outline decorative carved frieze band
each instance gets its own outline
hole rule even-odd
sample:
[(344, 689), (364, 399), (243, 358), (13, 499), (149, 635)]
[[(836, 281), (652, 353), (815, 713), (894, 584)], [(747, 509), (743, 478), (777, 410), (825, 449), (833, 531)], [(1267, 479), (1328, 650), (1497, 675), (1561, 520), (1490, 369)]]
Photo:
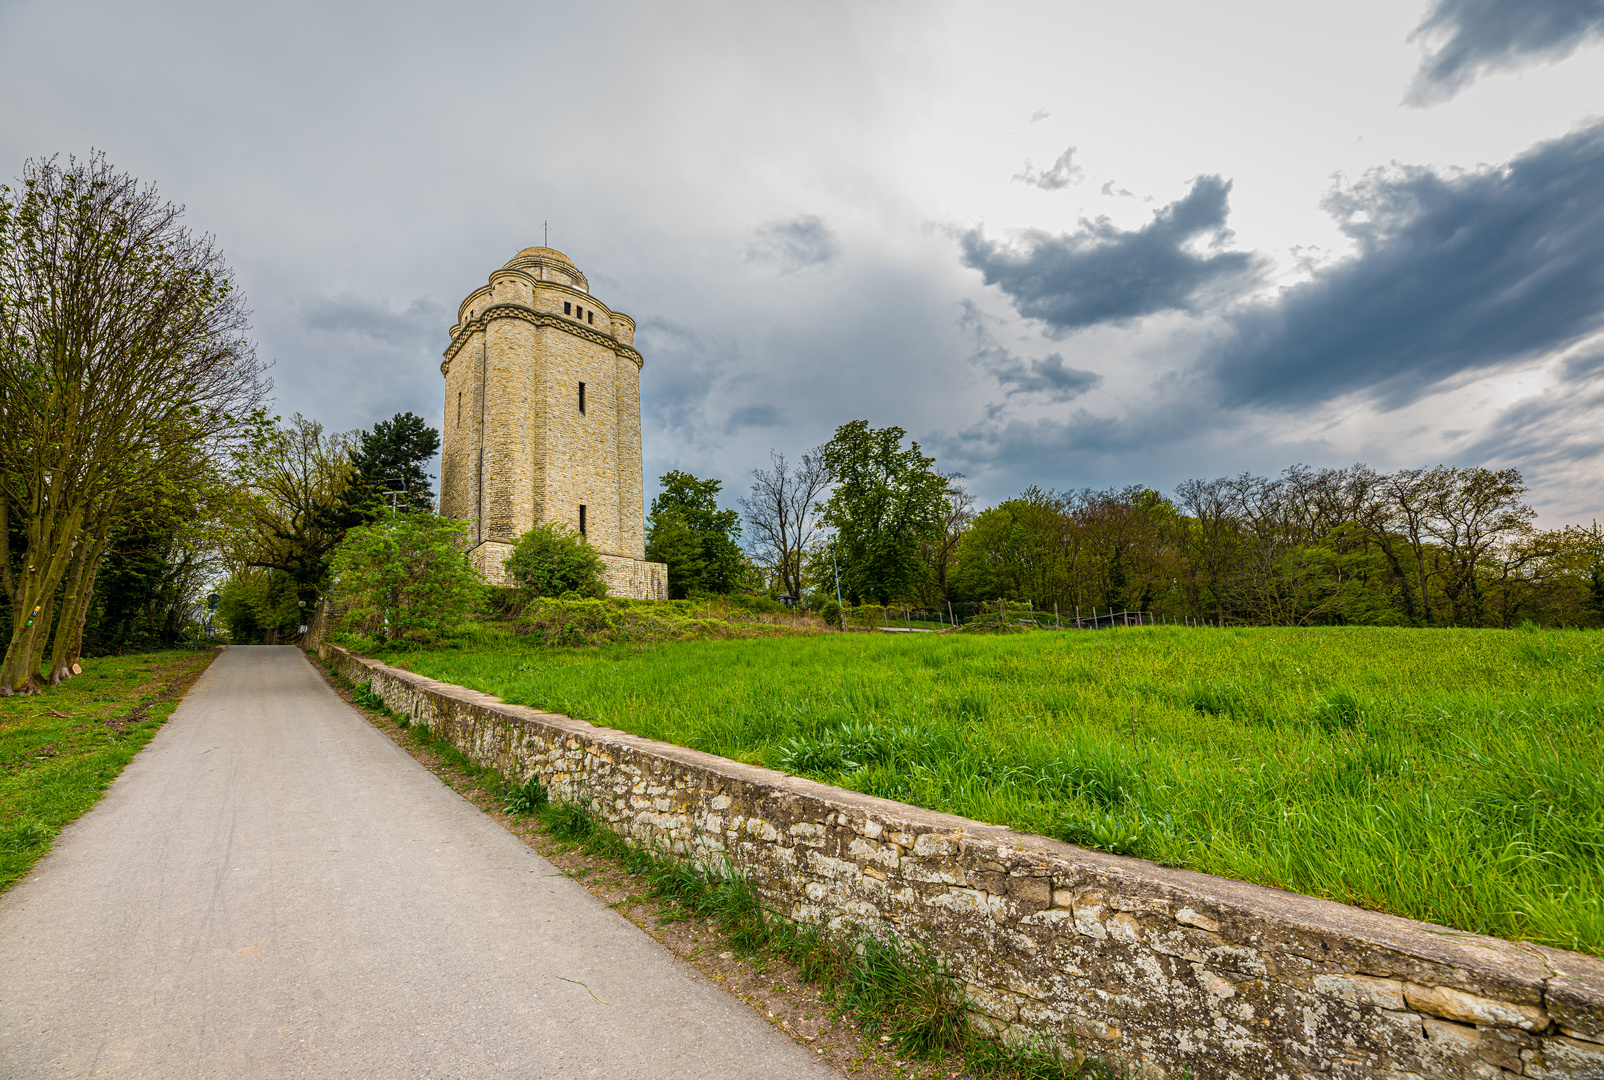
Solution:
[(643, 365), (643, 357), (637, 350), (578, 321), (558, 315), (536, 311), (526, 305), (506, 302), (492, 305), (462, 327), (445, 352), (441, 370), (443, 376), (447, 373), (451, 362), (467, 340), (476, 331), (484, 331), (493, 318), (515, 318), (540, 327), (552, 327), (610, 349), (617, 355), (630, 360), (640, 369)]

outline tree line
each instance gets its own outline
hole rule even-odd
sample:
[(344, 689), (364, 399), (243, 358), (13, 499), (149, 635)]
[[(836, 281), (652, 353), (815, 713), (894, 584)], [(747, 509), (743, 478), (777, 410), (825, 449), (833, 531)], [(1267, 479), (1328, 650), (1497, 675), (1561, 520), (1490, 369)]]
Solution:
[(770, 467), (753, 469), (750, 493), (739, 500), (740, 513), (717, 508), (718, 482), (670, 472), (648, 520), (648, 558), (667, 562), (675, 595), (760, 588), (816, 607), (839, 593), (847, 603), (904, 603), (927, 607), (1004, 599), (1067, 615), (1112, 610), (1251, 625), (1386, 625), (1508, 627), (1530, 620), (1545, 625), (1604, 626), (1604, 536), (1598, 524), (1539, 530), (1519, 471), (1441, 466), (1381, 472), (1360, 463), (1346, 468), (1289, 467), (1278, 475), (1188, 479), (1167, 495), (1147, 485), (1062, 491), (1037, 487), (980, 511), (959, 473), (942, 471), (900, 427), (874, 429), (861, 419), (841, 426), (830, 441), (793, 461), (773, 452)]

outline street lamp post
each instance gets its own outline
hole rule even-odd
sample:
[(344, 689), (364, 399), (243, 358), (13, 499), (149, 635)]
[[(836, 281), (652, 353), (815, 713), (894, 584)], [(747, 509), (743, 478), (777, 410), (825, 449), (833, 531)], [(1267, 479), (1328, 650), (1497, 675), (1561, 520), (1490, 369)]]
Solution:
[[(839, 579), (839, 572), (836, 557), (836, 545), (834, 539), (831, 539), (832, 567), (835, 583), (837, 598), (838, 609), (842, 609), (842, 603)], [(843, 616), (843, 631), (844, 629), (844, 614)]]
[(406, 491), (405, 480), (400, 477), (388, 477), (384, 482), (387, 494), (389, 498), (392, 517), (396, 512), (398, 499), (400, 494)]

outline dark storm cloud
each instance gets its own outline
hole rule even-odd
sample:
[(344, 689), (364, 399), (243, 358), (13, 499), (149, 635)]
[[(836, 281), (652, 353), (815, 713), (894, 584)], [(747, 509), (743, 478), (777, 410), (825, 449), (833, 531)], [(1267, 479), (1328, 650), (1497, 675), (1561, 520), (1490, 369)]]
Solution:
[(1198, 411), (1195, 401), (1172, 396), (1150, 401), (1137, 411), (1118, 415), (1078, 407), (1056, 416), (1030, 417), (992, 416), (954, 433), (936, 432), (922, 442), (945, 468), (955, 468), (967, 474), (979, 487), (991, 489), (996, 498), (1006, 498), (1032, 483), (1064, 489), (1132, 482), (1163, 483), (1178, 469), (1184, 474), (1191, 444), (1235, 423), (1228, 414)]
[(689, 327), (659, 318), (648, 318), (641, 322), (637, 331), (637, 346), (650, 358), (641, 373), (643, 415), (657, 427), (685, 437), (701, 427), (706, 402), (720, 374), (720, 365), (710, 358), (711, 348)]
[(1217, 249), (1232, 236), (1225, 226), (1231, 185), (1217, 176), (1200, 176), (1185, 197), (1156, 211), (1152, 221), (1137, 230), (1121, 231), (1106, 218), (1083, 222), (1076, 233), (1055, 235), (1035, 230), (1025, 235), (1023, 249), (1005, 249), (975, 228), (961, 237), (964, 264), (981, 271), (986, 284), (997, 284), (1023, 316), (1043, 321), (1052, 337), (1101, 323), (1123, 323), (1147, 315), (1174, 310), (1195, 311), (1207, 300), (1246, 284), (1258, 269), (1259, 259), (1254, 254), (1228, 251), (1197, 252), (1198, 244)]
[(1604, 0), (1438, 0), (1409, 38), (1437, 43), (1423, 60), (1404, 101), (1413, 106), (1428, 106), (1450, 99), (1482, 74), (1517, 69), (1533, 62), (1563, 59), (1591, 39), (1604, 34)]
[(1061, 353), (1052, 353), (1041, 359), (1022, 358), (1000, 348), (991, 348), (984, 351), (976, 357), (986, 364), (1010, 397), (1019, 394), (1039, 395), (1049, 402), (1065, 402), (1094, 388), (1103, 380), (1097, 372), (1068, 367)]
[(1213, 358), (1228, 404), (1302, 406), (1350, 392), (1367, 392), (1389, 408), (1406, 403), (1453, 376), (1551, 354), (1604, 327), (1604, 124), (1597, 124), (1533, 148), (1504, 166), (1451, 174), (1399, 167), (1371, 172), (1357, 186), (1328, 195), (1327, 207), (1358, 247), (1355, 256), (1315, 272), (1314, 280), (1283, 290), (1277, 299), (1229, 315), (1230, 336), (1216, 346)]
[(1013, 181), (1022, 182), (1046, 190), (1057, 190), (1078, 182), (1084, 177), (1084, 170), (1073, 161), (1077, 147), (1071, 146), (1058, 157), (1052, 167), (1044, 172), (1035, 168), (1028, 160), (1022, 172), (1013, 176)]
[(749, 262), (777, 264), (783, 274), (828, 263), (838, 255), (839, 251), (833, 234), (818, 216), (804, 215), (789, 221), (765, 223), (756, 230), (753, 241), (747, 246), (746, 257)]

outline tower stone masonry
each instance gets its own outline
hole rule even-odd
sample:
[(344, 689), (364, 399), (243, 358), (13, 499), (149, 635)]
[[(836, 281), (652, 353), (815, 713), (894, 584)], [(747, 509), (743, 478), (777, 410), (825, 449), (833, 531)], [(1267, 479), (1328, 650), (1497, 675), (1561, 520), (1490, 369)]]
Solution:
[(510, 585), (502, 565), (516, 538), (537, 524), (558, 521), (582, 532), (607, 566), (607, 586), (610, 596), (667, 599), (667, 567), (644, 560), (644, 519), (639, 387), (642, 357), (633, 344), (635, 321), (590, 296), (587, 279), (564, 254), (546, 246), (524, 249), (462, 302), (441, 367), (445, 382), (445, 415), (441, 479), (441, 514), (469, 522), (468, 546), (473, 563), (492, 584)]

